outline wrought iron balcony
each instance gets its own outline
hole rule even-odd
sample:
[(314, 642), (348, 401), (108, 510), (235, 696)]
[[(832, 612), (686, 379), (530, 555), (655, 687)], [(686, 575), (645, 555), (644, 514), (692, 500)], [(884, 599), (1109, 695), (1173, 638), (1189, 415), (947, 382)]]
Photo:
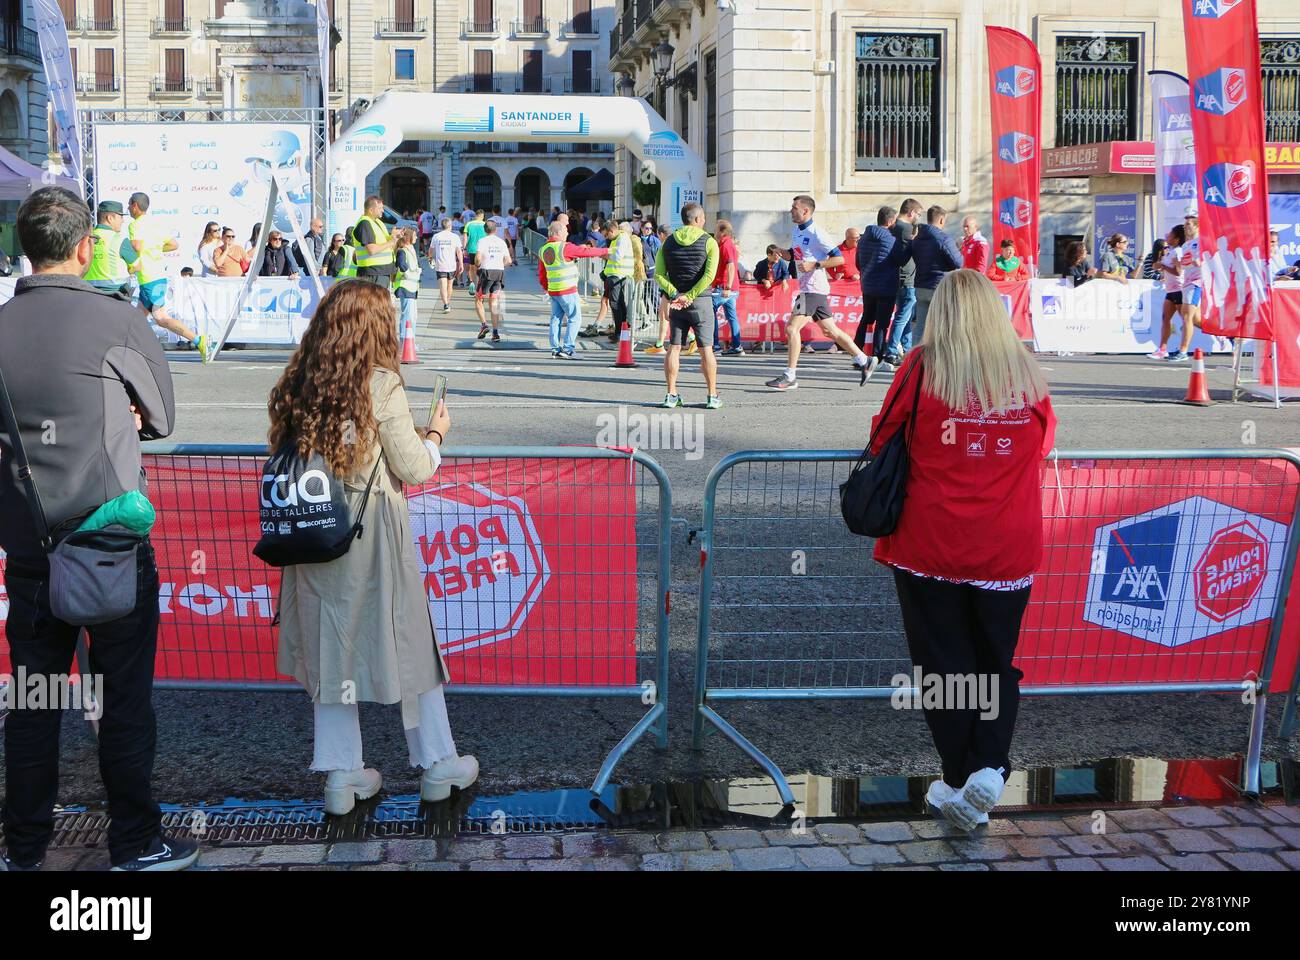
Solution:
[(462, 35), (466, 37), (494, 37), (499, 35), (500, 31), (499, 19), (493, 19), (484, 21), (477, 21), (473, 19), (462, 20)]
[(79, 75), (76, 80), (76, 89), (78, 93), (90, 95), (101, 94), (115, 94), (121, 90), (120, 78), (115, 76), (89, 75)]
[(197, 96), (201, 98), (222, 98), (223, 84), (222, 80), (219, 76), (218, 78), (207, 78), (199, 80), (197, 86)]
[(7, 22), (0, 29), (0, 46), (4, 53), (20, 56), (37, 63), (41, 63), (41, 57), (39, 41), (36, 32), (30, 28)]
[(76, 21), (76, 31), (83, 33), (108, 33), (117, 31), (117, 20), (113, 14), (105, 18), (101, 18), (97, 16), (85, 17), (79, 17)]
[(191, 32), (191, 20), (187, 17), (177, 18), (159, 17), (152, 20), (152, 31), (153, 35), (174, 34), (187, 34)]
[(558, 92), (566, 94), (601, 94), (601, 79), (596, 76), (581, 76), (575, 77), (570, 74), (565, 74), (560, 80)]
[[(561, 35), (566, 38), (599, 36), (599, 22), (592, 13), (587, 14), (573, 18), (561, 28)], [(617, 33), (617, 22), (613, 31)], [(616, 42), (611, 38), (612, 42)]]
[(460, 83), (461, 93), (509, 93), (514, 92), (514, 78), (495, 75), (490, 77), (474, 75), (462, 78)]
[(192, 94), (194, 86), (192, 77), (160, 77), (154, 76), (151, 85), (151, 96), (167, 97), (186, 96)]
[(398, 35), (424, 35), (428, 32), (426, 19), (420, 18), (418, 19), (384, 19), (376, 21), (376, 31), (379, 36)]
[(517, 37), (544, 37), (549, 35), (549, 19), (545, 17), (534, 17), (536, 18), (516, 19), (512, 21), (512, 36)]

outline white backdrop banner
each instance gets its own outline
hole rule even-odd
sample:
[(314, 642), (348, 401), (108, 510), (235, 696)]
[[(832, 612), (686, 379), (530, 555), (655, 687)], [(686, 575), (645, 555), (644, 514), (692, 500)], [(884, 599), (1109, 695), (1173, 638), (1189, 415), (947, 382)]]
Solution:
[(75, 96), (75, 80), (64, 16), (56, 0), (33, 0), (33, 8), (49, 99), (53, 106), (58, 140), (57, 147), (69, 176), (80, 183), (82, 178), (82, 150)]
[[(227, 337), (226, 342), (257, 344), (295, 344), (299, 342), (322, 295), (312, 277), (304, 275), (298, 278), (264, 277), (255, 279), (243, 309)], [(199, 334), (215, 338), (220, 336), (237, 305), (243, 280), (239, 278), (194, 278), (174, 279), (168, 283), (166, 306), (172, 314), (194, 328)], [(322, 278), (323, 289), (328, 289), (333, 280)]]
[(311, 220), (311, 124), (305, 123), (244, 122), (196, 123), (97, 123), (94, 128), (96, 201), (112, 199), (125, 204), (132, 193), (140, 190), (150, 195), (150, 215), (179, 242), (179, 250), (166, 255), (169, 275), (176, 276), (183, 265), (199, 268), (197, 249), (206, 222), (213, 221), (233, 229), (240, 244), (245, 244), (254, 224), (262, 221), (273, 173), (282, 185), (274, 216), (274, 226), (288, 235), (291, 231), (290, 208), (296, 209), (300, 223)]
[[(1102, 353), (1149, 353), (1155, 350), (1159, 339), (1165, 290), (1154, 281), (1134, 280), (1124, 283), (1113, 280), (1091, 280), (1075, 288), (1070, 280), (1052, 279), (1031, 280), (1030, 308), (1037, 350), (1047, 352)], [(1198, 331), (1193, 337), (1192, 348), (1200, 348), (1206, 353), (1232, 351), (1228, 339), (1209, 336)], [(1182, 320), (1175, 316), (1170, 341), (1177, 349)]]

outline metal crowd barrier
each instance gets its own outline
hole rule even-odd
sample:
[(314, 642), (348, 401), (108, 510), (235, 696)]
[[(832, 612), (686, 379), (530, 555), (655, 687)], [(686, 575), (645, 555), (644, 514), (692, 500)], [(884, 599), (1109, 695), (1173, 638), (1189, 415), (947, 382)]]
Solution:
[[(523, 652), (492, 644), (479, 620), (490, 617), (498, 628), (505, 609), (514, 611), (505, 624), (517, 626), (523, 600), (494, 580), (485, 560), (446, 574), (436, 587), (430, 581), (436, 557), (456, 559), (461, 527), (453, 531), (451, 547), (426, 543), (417, 551), (429, 563), (425, 590), (463, 590), (472, 571), (475, 587), (491, 586), (460, 611), (473, 625), (462, 623), (454, 636), (470, 638), (451, 651), (450, 693), (525, 696), (637, 698), (649, 709), (607, 756), (591, 788), (597, 793), (606, 786), (616, 764), (641, 737), (652, 730), (659, 748), (667, 747), (668, 652), (671, 486), (664, 469), (647, 455), (597, 447), (451, 447), (430, 484), (456, 483), (455, 509), (472, 521), (487, 504), (520, 519), (490, 528), (501, 542), (492, 562), (518, 554), (524, 567), (542, 565), (565, 586), (543, 602), (544, 580), (528, 583), (536, 604), (522, 614), (530, 640)], [(158, 648), (159, 688), (237, 690), (302, 689), (276, 673), (274, 610), (278, 606), (279, 572), (250, 555), (258, 534), (258, 476), (267, 451), (261, 446), (168, 445), (145, 444), (145, 465), (159, 520), (151, 538), (159, 558), (163, 615)], [(528, 682), (482, 682), (503, 673), (528, 676)], [(546, 510), (527, 500), (549, 491)], [(540, 541), (546, 563), (539, 562), (530, 541)], [(465, 481), (469, 470), (485, 479), (476, 485)], [(554, 529), (556, 540), (528, 531)], [(610, 463), (609, 472), (596, 473), (599, 462)], [(521, 500), (528, 508), (527, 518), (517, 508)], [(494, 487), (517, 492), (498, 495)]]
[(535, 263), (540, 249), (547, 241), (547, 237), (543, 234), (530, 227), (521, 227), (520, 234), (525, 258)]
[[(1045, 519), (1044, 554), (1022, 630), (1017, 665), (1026, 673), (1025, 696), (1215, 692), (1253, 695), (1245, 775), (1247, 793), (1258, 793), (1266, 700), (1297, 552), (1296, 511), (1300, 456), (1278, 450), (1131, 451), (1070, 451), (1044, 463)], [(700, 749), (706, 721), (748, 754), (775, 782), (785, 804), (793, 804), (793, 794), (777, 765), (715, 711), (718, 703), (735, 700), (886, 699), (899, 690), (890, 679), (903, 674), (908, 689), (914, 684), (891, 571), (871, 559), (872, 541), (849, 534), (840, 515), (838, 490), (860, 451), (742, 451), (725, 458), (709, 473), (704, 493), (693, 746)], [(1187, 624), (1196, 618), (1185, 611), (1200, 557), (1202, 578), (1215, 542), (1230, 554), (1233, 534), (1217, 540), (1223, 527), (1247, 537), (1270, 532), (1275, 541), (1268, 555), (1277, 572), (1270, 589), (1262, 576), (1254, 597), (1269, 616), (1253, 622), (1234, 600), (1214, 614), (1242, 627), (1230, 650), (1208, 653)], [(1105, 619), (1095, 580), (1139, 598), (1136, 615), (1152, 614), (1171, 594), (1180, 599), (1159, 615), (1169, 617), (1179, 644), (1169, 649), (1149, 640), (1141, 650), (1099, 643), (1097, 619), (1084, 620), (1081, 609)], [(1175, 503), (1212, 542), (1203, 552), (1158, 542), (1169, 535), (1170, 520), (1142, 528), (1141, 516)], [(1240, 512), (1220, 500), (1255, 503), (1252, 513), (1282, 517), (1286, 524), (1257, 519), (1238, 528)], [(1277, 537), (1285, 537), (1279, 563)]]

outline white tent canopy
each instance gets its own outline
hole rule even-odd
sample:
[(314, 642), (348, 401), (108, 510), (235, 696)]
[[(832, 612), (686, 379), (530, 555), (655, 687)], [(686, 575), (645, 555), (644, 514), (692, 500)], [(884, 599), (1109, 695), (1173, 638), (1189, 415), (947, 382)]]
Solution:
[(684, 203), (703, 201), (705, 162), (642, 99), (633, 97), (564, 96), (387, 92), (331, 145), (329, 158), (330, 180), (328, 202), (331, 234), (357, 221), (361, 213), (366, 177), (404, 140), (524, 141), (529, 142), (617, 142), (631, 150), (661, 181), (660, 207), (666, 221), (675, 222)]
[(0, 145), (0, 200), (23, 200), (33, 192), (47, 185), (55, 185), (63, 187), (81, 196), (80, 184), (65, 176), (50, 177), (49, 172), (21, 159)]

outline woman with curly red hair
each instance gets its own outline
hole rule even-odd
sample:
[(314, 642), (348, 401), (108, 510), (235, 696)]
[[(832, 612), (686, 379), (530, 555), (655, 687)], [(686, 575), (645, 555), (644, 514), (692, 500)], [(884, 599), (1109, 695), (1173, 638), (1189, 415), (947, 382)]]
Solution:
[(351, 280), (335, 284), (323, 297), (302, 340), (269, 398), (271, 449), (296, 441), (300, 455), (319, 453), (344, 483), (352, 514), (357, 516), (375, 462), (382, 456), (366, 513), (365, 531), (340, 558), (324, 563), (285, 566), (281, 585), (278, 670), (297, 679), (313, 699), (315, 723), (313, 770), (326, 772), (326, 813), (343, 814), (381, 789), (381, 774), (363, 765), (358, 702), (400, 703), (412, 766), (422, 769), (421, 798), (433, 801), (447, 799), (453, 786), (464, 789), (477, 779), (478, 763), (472, 756), (458, 757), (450, 730), (442, 687), (449, 674), (438, 650), (409, 525), (409, 512), (401, 484), (423, 484), (437, 471), (451, 418), (441, 402), (428, 430), (414, 426), (400, 373), (395, 311), (387, 288)]

